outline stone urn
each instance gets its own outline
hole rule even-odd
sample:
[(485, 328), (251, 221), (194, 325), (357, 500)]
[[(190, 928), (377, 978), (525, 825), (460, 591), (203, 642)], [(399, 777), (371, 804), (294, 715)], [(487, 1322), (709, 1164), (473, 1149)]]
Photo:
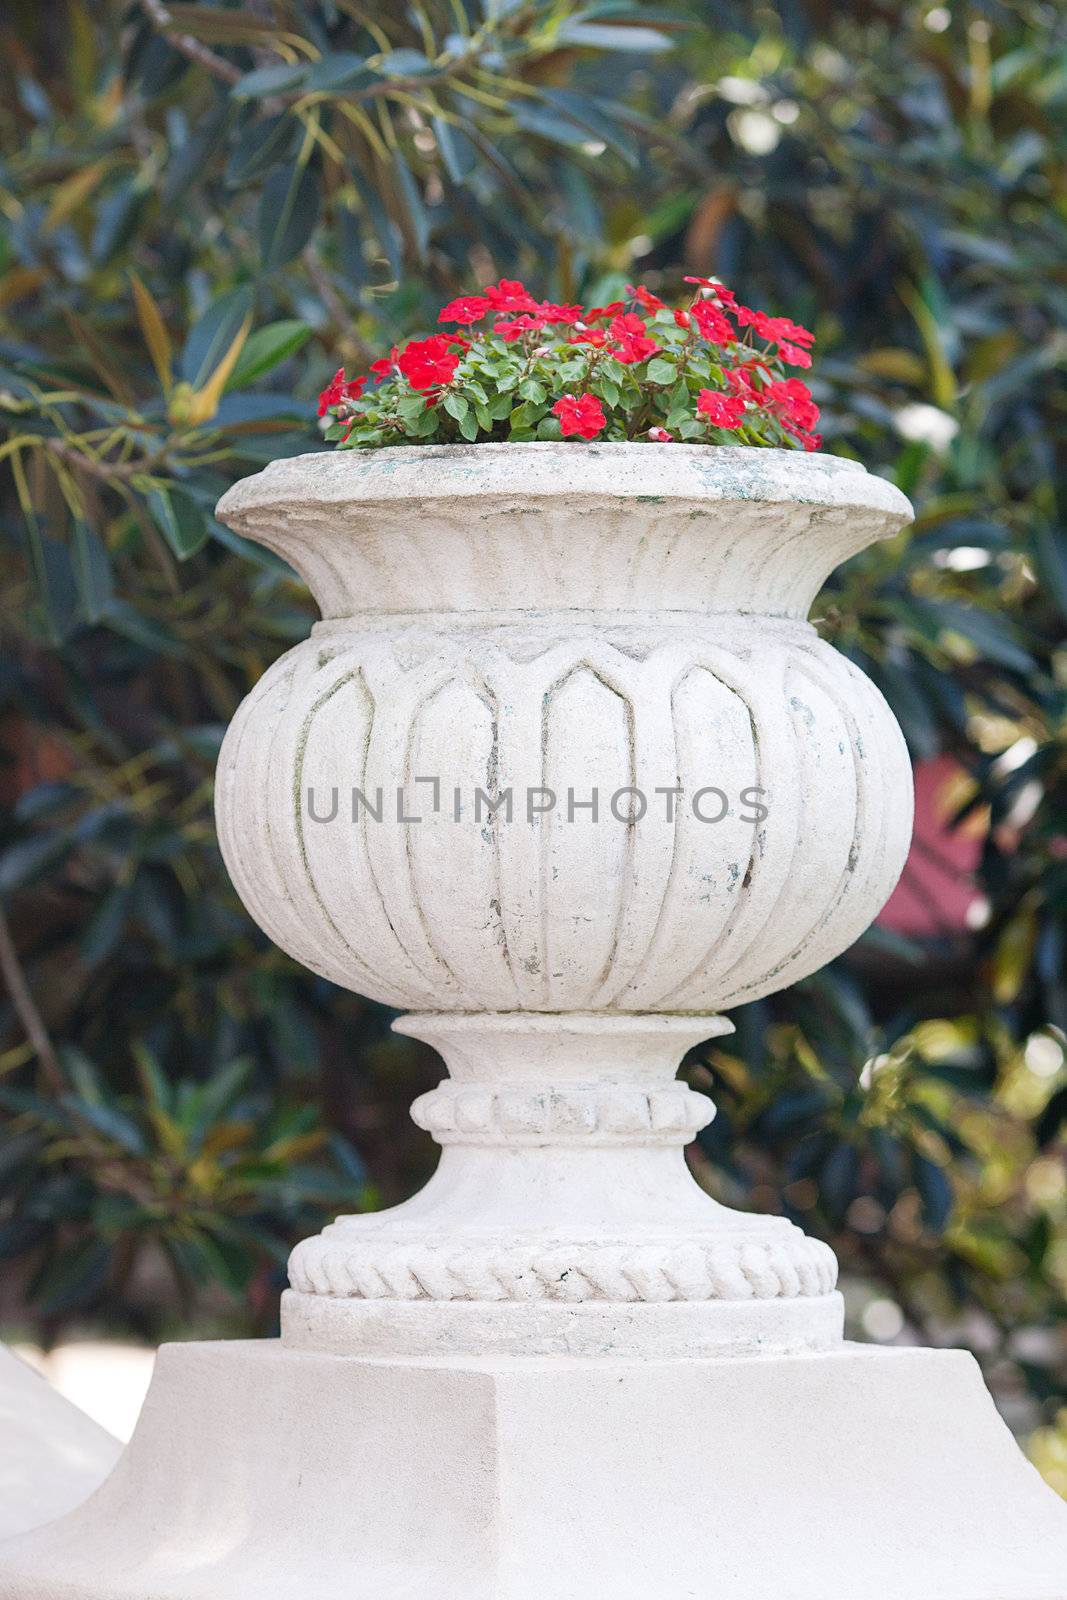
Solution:
[(405, 1012), (394, 1026), (438, 1048), (449, 1074), (412, 1112), (443, 1148), (434, 1178), (410, 1202), (379, 1214), (342, 1217), (293, 1251), (280, 1340), (164, 1346), (137, 1432), (106, 1484), (73, 1514), (0, 1549), (0, 1600), (777, 1600), (1066, 1600), (1067, 1509), (1022, 1458), (965, 1353), (846, 1344), (833, 1253), (782, 1218), (739, 1214), (711, 1200), (688, 1174), (683, 1151), (714, 1109), (675, 1078), (685, 1051), (732, 1028), (721, 1013), (808, 975), (856, 940), (889, 896), (909, 847), (912, 779), (901, 735), (878, 691), (805, 620), (817, 591), (834, 566), (907, 523), (908, 501), (856, 464), (815, 454), (678, 445), (529, 443), (317, 454), (275, 463), (222, 498), (220, 518), (285, 558), (309, 585), (324, 619), (269, 670), (238, 711), (220, 754), (216, 805), (222, 852), (242, 900), (273, 940), (316, 973)]
[(857, 939), (889, 896), (905, 860), (911, 829), (910, 768), (901, 734), (880, 693), (805, 620), (816, 593), (834, 566), (907, 522), (911, 509), (899, 491), (845, 459), (764, 449), (534, 443), (380, 450), (283, 460), (229, 491), (218, 512), (231, 527), (282, 555), (307, 582), (323, 615), (309, 639), (281, 657), (240, 707), (222, 748), (215, 791), (219, 838), (229, 872), (250, 913), (285, 951), (332, 981), (412, 1013), (396, 1025), (440, 1049), (451, 1079), (416, 1104), (413, 1116), (445, 1148), (435, 1178), (413, 1202), (383, 1214), (342, 1218), (293, 1253), (284, 1317), (290, 1343), (353, 1352), (397, 1345), (400, 1301), (403, 1349), (584, 1350), (690, 1350), (824, 1347), (842, 1336), (833, 1253), (781, 1218), (739, 1215), (710, 1200), (688, 1176), (681, 1151), (713, 1114), (709, 1100), (674, 1081), (685, 1050), (731, 1028), (720, 1013), (808, 975)]

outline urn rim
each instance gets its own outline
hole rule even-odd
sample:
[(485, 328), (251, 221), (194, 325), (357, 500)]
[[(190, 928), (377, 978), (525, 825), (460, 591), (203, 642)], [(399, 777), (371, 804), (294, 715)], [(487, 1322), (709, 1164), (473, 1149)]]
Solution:
[(581, 444), (530, 441), (314, 453), (280, 459), (230, 488), (217, 507), (221, 521), (285, 559), (309, 586), (325, 621), (356, 616), (496, 612), (502, 608), (609, 614), (750, 612), (802, 620), (830, 570), (871, 544), (894, 536), (912, 517), (911, 505), (896, 487), (847, 458), (776, 449), (622, 442)]
[(288, 504), (310, 506), (361, 505), (411, 500), (437, 501), (520, 494), (534, 498), (606, 499), (650, 503), (653, 497), (667, 501), (792, 503), (873, 513), (869, 542), (892, 537), (915, 516), (910, 500), (893, 484), (848, 457), (770, 447), (612, 441), (599, 442), (503, 441), (469, 444), (393, 446), (374, 450), (314, 451), (274, 460), (259, 472), (236, 482), (217, 503), (218, 518), (237, 531), (257, 536), (249, 524), (257, 510)]

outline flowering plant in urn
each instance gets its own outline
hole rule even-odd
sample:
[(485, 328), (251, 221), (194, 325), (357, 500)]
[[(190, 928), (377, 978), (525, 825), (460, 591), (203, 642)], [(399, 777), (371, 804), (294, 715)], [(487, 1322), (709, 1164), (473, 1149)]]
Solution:
[(507, 280), (443, 308), (442, 331), (389, 352), (364, 379), (339, 374), (319, 399), (326, 434), (341, 451), (277, 462), (224, 496), (220, 517), (286, 558), (309, 583), (324, 619), (271, 669), (240, 708), (221, 751), (216, 802), (222, 850), (239, 893), (270, 937), (318, 974), (407, 1012), (395, 1025), (440, 1049), (451, 1076), (412, 1110), (444, 1149), (437, 1172), (421, 1195), (390, 1212), (342, 1218), (294, 1251), (282, 1319), (290, 1344), (353, 1352), (816, 1349), (841, 1338), (833, 1254), (782, 1218), (739, 1215), (710, 1200), (689, 1177), (682, 1152), (714, 1107), (674, 1079), (686, 1049), (731, 1027), (721, 1013), (809, 974), (856, 939), (888, 897), (908, 849), (910, 775), (902, 738), (880, 694), (805, 621), (811, 601), (833, 566), (908, 520), (904, 496), (854, 463), (820, 455), (811, 394), (787, 369), (810, 365), (811, 334), (791, 321), (748, 309), (715, 280), (694, 279), (687, 303), (673, 310), (642, 286), (611, 306), (556, 305)]
[(327, 420), (326, 436), (343, 447), (377, 447), (407, 443), (555, 440), (739, 443), (819, 449), (818, 410), (806, 385), (787, 370), (810, 367), (813, 334), (790, 319), (747, 308), (724, 284), (709, 278), (688, 278), (694, 289), (686, 304), (672, 309), (643, 285), (628, 288), (628, 299), (590, 307), (536, 300), (521, 282), (505, 280), (445, 305), (438, 320), (452, 330), (413, 341), (371, 364), (369, 375), (348, 380), (342, 367), (319, 397), (319, 415)]

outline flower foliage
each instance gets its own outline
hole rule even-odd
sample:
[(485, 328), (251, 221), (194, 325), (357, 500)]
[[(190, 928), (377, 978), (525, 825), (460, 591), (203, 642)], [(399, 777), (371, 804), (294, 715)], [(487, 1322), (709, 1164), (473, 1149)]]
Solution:
[(349, 447), (488, 440), (632, 440), (819, 448), (818, 410), (805, 383), (785, 374), (788, 367), (810, 368), (813, 334), (792, 321), (740, 305), (733, 293), (715, 278), (686, 278), (694, 291), (686, 306), (672, 308), (642, 285), (628, 288), (627, 299), (593, 307), (536, 300), (521, 282), (503, 279), (477, 294), (462, 295), (442, 308), (438, 322), (446, 330), (410, 343), (371, 365), (372, 389), (364, 376), (347, 382), (342, 368), (318, 399), (327, 439)]

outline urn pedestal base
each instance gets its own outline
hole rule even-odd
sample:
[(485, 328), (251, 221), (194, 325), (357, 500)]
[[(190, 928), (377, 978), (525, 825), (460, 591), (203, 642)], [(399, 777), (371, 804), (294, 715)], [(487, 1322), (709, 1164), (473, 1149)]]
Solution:
[(961, 1353), (845, 1346), (826, 1354), (649, 1362), (561, 1357), (378, 1361), (295, 1351), (273, 1342), (164, 1346), (138, 1430), (108, 1482), (76, 1513), (0, 1548), (0, 1600), (566, 1600), (1038, 1600), (1067, 1597), (1067, 1509), (1025, 1461), (995, 1412), (971, 1356)]

